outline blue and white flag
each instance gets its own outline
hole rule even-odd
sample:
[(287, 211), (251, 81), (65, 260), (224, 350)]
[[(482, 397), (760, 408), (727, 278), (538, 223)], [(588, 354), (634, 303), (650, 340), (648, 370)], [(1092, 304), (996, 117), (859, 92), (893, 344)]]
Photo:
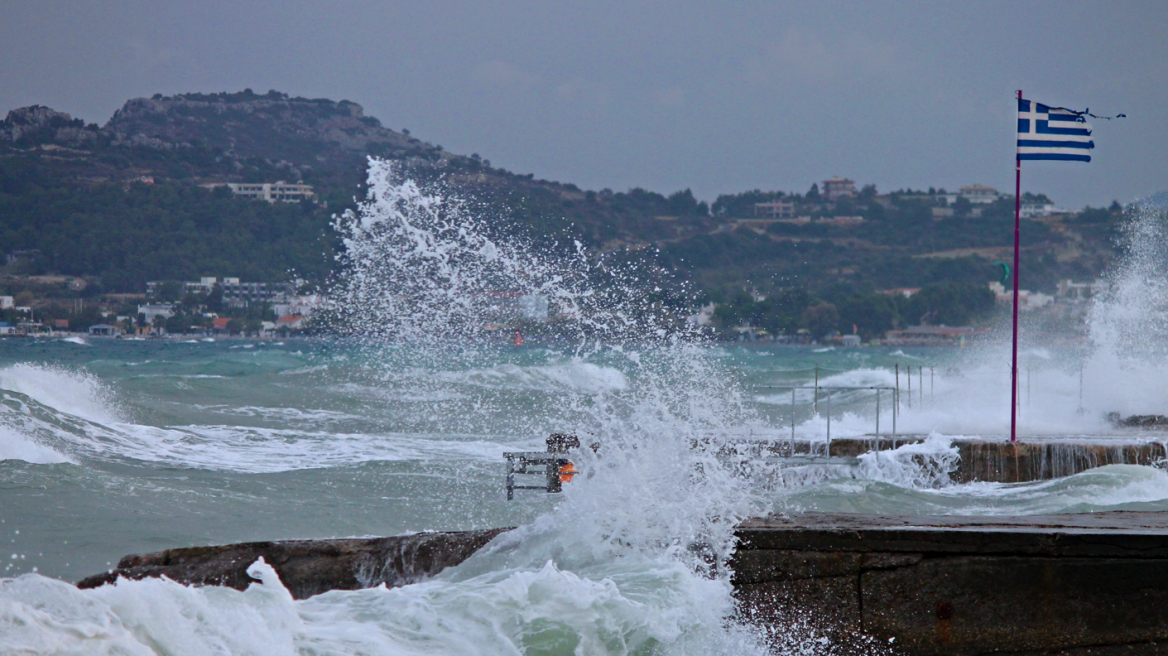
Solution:
[(1094, 148), (1091, 126), (1085, 120), (1085, 113), (1061, 108), (1054, 108), (1029, 100), (1018, 99), (1018, 117), (1017, 160), (1040, 160), (1091, 161), (1090, 150)]

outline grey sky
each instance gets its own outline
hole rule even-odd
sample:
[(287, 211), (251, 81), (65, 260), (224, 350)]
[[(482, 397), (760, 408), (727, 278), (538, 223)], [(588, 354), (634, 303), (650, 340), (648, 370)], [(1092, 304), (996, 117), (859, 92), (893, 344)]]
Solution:
[(596, 189), (641, 186), (664, 192), (689, 187), (702, 199), (751, 188), (801, 190), (835, 173), (887, 189), (958, 186), (978, 182), (1013, 191), (1013, 91), (1021, 87), (1030, 99), (1103, 113), (1127, 112), (1128, 120), (1095, 122), (1095, 161), (1089, 164), (1042, 162), (1024, 164), (1023, 189), (1046, 192), (1066, 207), (1125, 200), (1168, 188), (1168, 37), (1168, 2), (752, 2), (525, 1), (490, 3), (453, 0), (294, 2), (68, 2), (0, 0), (0, 110), (40, 103), (101, 124), (128, 98), (163, 93), (252, 89), (357, 101), (386, 124), (458, 153), (477, 153), (510, 170)]

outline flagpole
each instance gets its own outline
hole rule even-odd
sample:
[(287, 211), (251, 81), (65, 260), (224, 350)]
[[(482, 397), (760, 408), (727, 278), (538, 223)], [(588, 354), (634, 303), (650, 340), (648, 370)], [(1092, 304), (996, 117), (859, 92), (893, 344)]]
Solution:
[[(1012, 343), (1011, 394), (1011, 443), (1016, 442), (1018, 390), (1017, 378), (1018, 368), (1018, 327), (1019, 305), (1019, 273), (1020, 251), (1020, 180), (1021, 170), (1020, 159), (1016, 153), (1016, 164), (1015, 168), (1016, 176), (1014, 249), (1013, 290), (1013, 320)], [(1022, 90), (1017, 90), (1017, 100), (1022, 100)]]

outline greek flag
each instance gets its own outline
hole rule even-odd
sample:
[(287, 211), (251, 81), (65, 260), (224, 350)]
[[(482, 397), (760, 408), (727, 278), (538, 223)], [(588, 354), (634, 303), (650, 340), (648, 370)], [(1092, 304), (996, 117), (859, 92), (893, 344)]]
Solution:
[(1090, 150), (1095, 147), (1091, 138), (1092, 130), (1084, 117), (1085, 112), (1078, 112), (1062, 108), (1054, 108), (1029, 100), (1018, 99), (1018, 117), (1017, 160), (1040, 160), (1091, 161)]

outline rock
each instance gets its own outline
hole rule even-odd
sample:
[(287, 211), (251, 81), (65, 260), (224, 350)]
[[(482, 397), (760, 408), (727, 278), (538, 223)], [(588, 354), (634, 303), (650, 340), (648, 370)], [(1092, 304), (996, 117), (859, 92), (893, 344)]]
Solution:
[(257, 542), (229, 545), (170, 549), (162, 552), (125, 556), (112, 571), (86, 578), (76, 584), (80, 588), (92, 588), (115, 582), (118, 578), (137, 579), (163, 576), (187, 585), (220, 585), (242, 590), (255, 581), (245, 571), (260, 557), (273, 567), (294, 598), (301, 599), (330, 590), (350, 590), (385, 585), (395, 587), (419, 582), (463, 561), (498, 535), (510, 529), (492, 529), (479, 531), (423, 533), (397, 537)]

